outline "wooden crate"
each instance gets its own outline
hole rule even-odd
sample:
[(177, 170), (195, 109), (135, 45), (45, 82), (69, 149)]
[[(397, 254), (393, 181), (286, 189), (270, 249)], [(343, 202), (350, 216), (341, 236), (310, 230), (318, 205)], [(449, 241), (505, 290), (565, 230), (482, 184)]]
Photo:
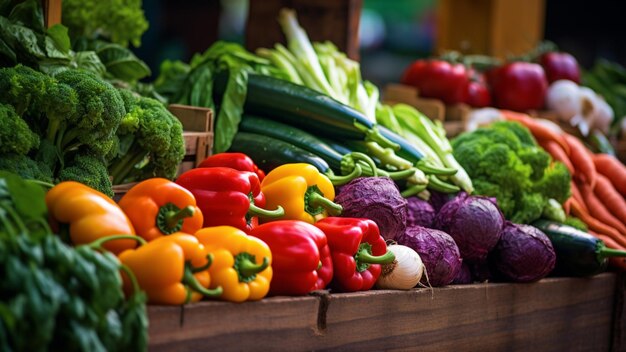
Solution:
[(529, 284), (475, 284), (432, 289), (415, 289), (408, 291), (383, 290), (344, 294), (329, 294), (325, 291), (318, 291), (316, 295), (304, 297), (276, 297), (240, 304), (221, 302), (202, 302), (182, 307), (151, 306), (148, 310), (150, 321), (150, 351), (193, 351), (211, 349), (222, 351), (240, 350), (282, 351), (327, 350), (352, 351), (416, 351), (503, 351), (592, 351), (625, 350), (623, 331), (613, 331), (624, 328), (623, 305), (624, 280), (613, 273), (605, 273), (591, 278), (550, 278)]
[(246, 25), (245, 42), (247, 49), (253, 51), (260, 47), (271, 48), (277, 43), (286, 43), (285, 38), (277, 20), (280, 9), (289, 8), (296, 10), (298, 21), (305, 30), (311, 41), (331, 41), (351, 59), (358, 60), (359, 55), (358, 31), (362, 4), (362, 0), (249, 0), (249, 11)]
[(503, 59), (512, 55), (520, 55), (527, 52), (533, 48), (543, 39), (545, 8), (545, 0), (438, 0), (437, 6), (436, 50), (438, 54), (450, 50), (456, 50), (466, 54), (478, 54), (494, 56)]

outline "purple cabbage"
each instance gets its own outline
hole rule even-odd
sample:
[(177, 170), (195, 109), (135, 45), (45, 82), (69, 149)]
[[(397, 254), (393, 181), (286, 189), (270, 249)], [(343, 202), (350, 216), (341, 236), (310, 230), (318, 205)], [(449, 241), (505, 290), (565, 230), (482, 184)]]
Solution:
[(421, 282), (425, 284), (429, 284), (434, 287), (444, 286), (450, 284), (457, 275), (461, 268), (462, 262), (458, 248), (452, 237), (443, 231), (417, 226), (411, 226), (406, 229), (405, 233), (397, 238), (397, 242), (402, 245), (408, 246), (417, 252), (422, 260), (427, 274), (423, 276)]
[(487, 259), (477, 261), (463, 260), (468, 266), (472, 276), (472, 280), (476, 282), (488, 282), (493, 281), (494, 277), (492, 270)]
[(436, 214), (434, 209), (432, 205), (428, 202), (419, 198), (414, 196), (406, 199), (408, 208), (407, 227), (416, 225), (429, 228), (432, 227), (432, 223)]
[(343, 209), (341, 216), (367, 218), (372, 220), (378, 225), (381, 235), (388, 240), (393, 240), (405, 232), (408, 212), (407, 203), (406, 199), (402, 197), (398, 188), (394, 181), (387, 177), (359, 177), (342, 186), (339, 192), (335, 197), (334, 202), (341, 205)]
[(446, 203), (454, 198), (451, 194), (436, 191), (432, 190), (429, 190), (430, 194), (430, 197), (428, 201), (430, 205), (431, 204), (435, 211), (437, 214), (440, 210)]
[(451, 283), (452, 284), (469, 284), (473, 282), (472, 275), (469, 266), (463, 261), (460, 269), (456, 276)]
[(547, 275), (553, 270), (556, 260), (556, 256), (551, 242), (547, 236), (540, 230), (532, 226), (507, 222), (502, 232), (501, 238), (494, 250), (490, 256), (490, 261), (499, 275), (508, 280), (515, 282), (531, 282), (539, 280)]
[(457, 244), (463, 258), (469, 260), (484, 260), (498, 242), (504, 222), (504, 218), (501, 212), (493, 200), (487, 197), (475, 196), (469, 196), (463, 192), (455, 198), (444, 205), (436, 216), (432, 226), (450, 234)]

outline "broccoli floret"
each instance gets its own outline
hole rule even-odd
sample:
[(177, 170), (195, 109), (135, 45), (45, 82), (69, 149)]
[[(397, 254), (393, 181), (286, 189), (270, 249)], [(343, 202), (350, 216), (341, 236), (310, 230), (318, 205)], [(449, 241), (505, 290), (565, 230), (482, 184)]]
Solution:
[(118, 153), (111, 161), (109, 165), (110, 174), (113, 178), (113, 184), (118, 184), (130, 182), (149, 177), (163, 177), (171, 179), (175, 177), (178, 167), (184, 156), (184, 141), (182, 135), (182, 126), (179, 120), (167, 110), (164, 105), (154, 99), (143, 97), (136, 97), (127, 91), (122, 90), (121, 94), (126, 106), (127, 113), (122, 119), (122, 124), (117, 132), (117, 141)]
[(586, 232), (588, 229), (587, 225), (581, 220), (575, 217), (567, 217), (565, 221), (564, 220), (564, 224)]
[[(59, 82), (68, 86), (75, 91), (79, 103), (76, 110), (75, 119), (61, 121), (55, 139), (62, 155), (80, 148), (87, 148), (93, 151), (98, 155), (107, 155), (110, 151), (114, 144), (115, 133), (123, 117), (126, 113), (122, 99), (117, 89), (105, 81), (86, 71), (76, 70), (67, 70), (55, 76)], [(55, 94), (61, 94), (63, 90), (57, 89)], [(62, 96), (57, 96), (56, 99), (62, 99)]]
[(104, 158), (92, 153), (80, 153), (72, 156), (68, 161), (68, 166), (60, 171), (57, 178), (59, 182), (70, 180), (80, 182), (88, 186), (101, 192), (110, 197), (114, 195), (112, 188), (112, 184), (109, 177)]
[(521, 223), (528, 223), (540, 217), (551, 197), (562, 203), (569, 197), (571, 177), (563, 164), (553, 161), (549, 155), (537, 145), (529, 131), (518, 122), (498, 122), (486, 128), (482, 128), (472, 132), (462, 134), (453, 140), (454, 156), (471, 177), (476, 194), (496, 197), (499, 206), (509, 221)]
[(18, 115), (16, 113), (12, 105), (8, 105), (0, 104), (0, 153), (15, 153), (21, 155), (26, 155), (30, 150), (39, 146), (39, 136), (34, 133), (23, 119)]
[(42, 163), (37, 162), (27, 156), (13, 153), (3, 154), (0, 160), (0, 170), (3, 170), (15, 173), (26, 179), (34, 179), (49, 182), (53, 181), (52, 173), (48, 166)]
[(17, 114), (20, 116), (26, 115), (35, 117), (41, 114), (46, 101), (48, 88), (54, 83), (54, 79), (44, 74), (22, 65), (6, 68), (0, 68), (0, 93), (0, 102), (13, 106)]

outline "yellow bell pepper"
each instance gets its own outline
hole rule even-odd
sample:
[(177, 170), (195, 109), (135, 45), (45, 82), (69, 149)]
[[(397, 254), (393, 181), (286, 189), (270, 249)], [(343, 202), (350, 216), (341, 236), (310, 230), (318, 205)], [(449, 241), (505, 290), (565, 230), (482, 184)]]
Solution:
[[(66, 181), (58, 184), (47, 192), (45, 200), (50, 216), (51, 226), (66, 240), (70, 240), (73, 245), (89, 244), (98, 239), (112, 235), (123, 234), (135, 234), (134, 228), (130, 220), (120, 207), (111, 199), (102, 193), (78, 182)], [(117, 255), (123, 251), (137, 246), (137, 241), (126, 239), (121, 239), (105, 243), (103, 247)]]
[(267, 244), (257, 238), (249, 236), (244, 232), (232, 226), (206, 227), (194, 233), (199, 241), (213, 257), (213, 262), (208, 270), (211, 277), (210, 288), (222, 287), (223, 292), (220, 298), (228, 301), (237, 302), (259, 300), (266, 296), (269, 291), (269, 287), (273, 274), (271, 266), (272, 255)]
[[(218, 297), (223, 292), (218, 284), (211, 290), (207, 289), (212, 281), (207, 269), (211, 264), (211, 257), (197, 238), (191, 235), (179, 232), (166, 236), (159, 237), (141, 246), (137, 249), (126, 250), (119, 255), (119, 260), (133, 272), (137, 283), (147, 294), (149, 303), (158, 304), (178, 305), (201, 300), (204, 296), (211, 297)], [(124, 274), (124, 289), (128, 292), (132, 283)]]
[(292, 163), (279, 166), (268, 173), (261, 184), (261, 190), (266, 198), (266, 208), (273, 209), (281, 205), (286, 214), (280, 219), (299, 220), (312, 224), (319, 219), (331, 215), (339, 215), (342, 210), (341, 206), (333, 202), (335, 195), (334, 187), (327, 176), (319, 172), (317, 168), (312, 165), (304, 163)]

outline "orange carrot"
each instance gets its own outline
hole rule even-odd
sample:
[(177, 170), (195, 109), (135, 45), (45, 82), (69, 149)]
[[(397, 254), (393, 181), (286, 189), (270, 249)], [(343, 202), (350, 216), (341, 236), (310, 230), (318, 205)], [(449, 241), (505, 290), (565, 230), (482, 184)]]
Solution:
[(607, 177), (622, 196), (626, 197), (626, 166), (622, 163), (616, 158), (610, 155), (606, 154), (595, 154), (593, 157), (593, 161), (598, 172), (602, 174)]
[(597, 198), (590, 186), (586, 184), (579, 184), (579, 189), (587, 206), (590, 215), (607, 225), (619, 231), (624, 236), (626, 236), (626, 226), (609, 211), (605, 206), (608, 200), (604, 199), (601, 201)]
[(570, 148), (571, 151), (569, 155), (571, 162), (576, 170), (574, 174), (575, 177), (590, 185), (593, 190), (597, 181), (597, 174), (593, 160), (590, 156), (588, 149), (584, 146), (580, 140), (573, 136), (568, 134), (563, 135)]
[(573, 198), (574, 197), (569, 197), (563, 204), (563, 210), (565, 211), (566, 215), (570, 215), (571, 211), (571, 202)]
[(575, 199), (580, 205), (585, 212), (588, 213), (589, 211), (579, 190), (578, 187), (575, 182), (571, 181), (570, 184), (571, 191), (573, 199)]
[(527, 127), (536, 139), (546, 141), (550, 140), (559, 144), (568, 156), (570, 153), (570, 146), (564, 139), (562, 135), (546, 126), (539, 123), (527, 114), (506, 110), (500, 110), (503, 116), (506, 120), (513, 121), (517, 121)]
[(574, 166), (568, 156), (560, 145), (556, 142), (552, 140), (538, 140), (539, 145), (547, 152), (556, 160), (562, 162), (566, 166), (572, 176), (575, 172)]
[(577, 217), (587, 225), (589, 229), (600, 234), (606, 235), (622, 246), (626, 247), (626, 239), (615, 229), (605, 224), (591, 216), (590, 214), (584, 211), (578, 202), (574, 199), (571, 203), (571, 210), (573, 215)]
[(594, 191), (597, 197), (602, 200), (602, 202), (611, 213), (624, 224), (626, 224), (626, 201), (618, 192), (608, 178), (601, 174), (598, 174), (598, 181)]
[[(626, 247), (620, 245), (609, 237), (601, 234), (590, 231), (588, 232), (593, 235), (593, 236), (603, 241), (606, 247), (613, 249), (622, 250), (626, 251)], [(609, 259), (609, 266), (615, 267), (626, 271), (626, 258), (622, 257), (613, 257)]]

